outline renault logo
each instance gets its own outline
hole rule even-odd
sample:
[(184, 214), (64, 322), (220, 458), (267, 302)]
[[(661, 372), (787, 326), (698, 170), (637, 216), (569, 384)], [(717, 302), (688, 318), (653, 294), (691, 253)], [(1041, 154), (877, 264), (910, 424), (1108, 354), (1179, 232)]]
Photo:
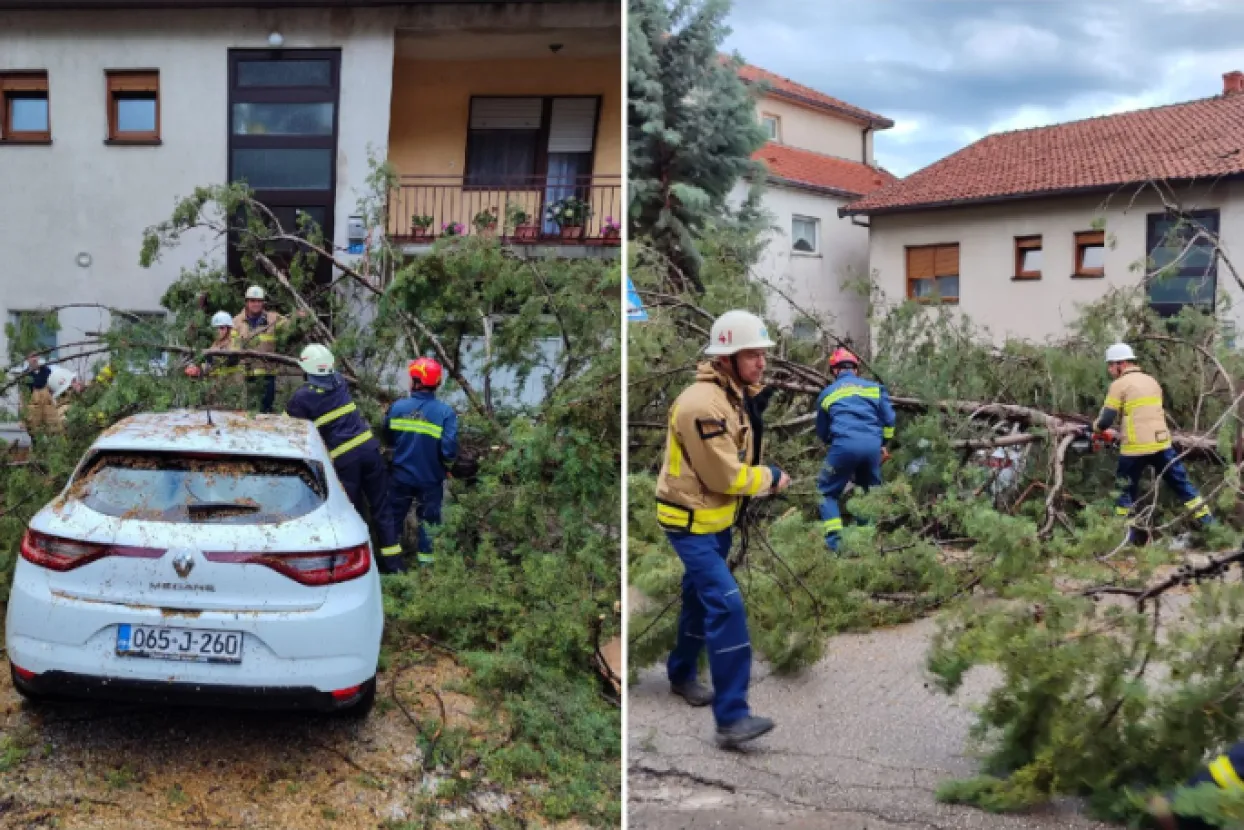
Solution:
[(186, 552), (178, 555), (173, 561), (173, 566), (178, 576), (184, 578), (188, 577), (194, 567), (194, 561), (190, 553)]

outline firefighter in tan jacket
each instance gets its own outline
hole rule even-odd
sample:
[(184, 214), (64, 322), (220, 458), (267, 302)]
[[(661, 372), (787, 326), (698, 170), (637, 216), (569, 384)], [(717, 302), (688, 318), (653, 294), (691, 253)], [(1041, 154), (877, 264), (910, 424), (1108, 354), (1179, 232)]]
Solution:
[[(1164, 414), (1162, 390), (1157, 381), (1140, 370), (1130, 346), (1120, 343), (1108, 348), (1106, 358), (1112, 380), (1103, 409), (1093, 426), (1094, 433), (1112, 438), (1116, 435), (1115, 422), (1121, 417), (1117, 434), (1121, 445), (1116, 477), (1127, 481), (1117, 501), (1116, 510), (1120, 516), (1129, 515), (1137, 497), (1141, 476), (1149, 466), (1172, 488), (1192, 517), (1205, 526), (1214, 522), (1208, 506), (1189, 480), (1185, 469), (1172, 445), (1171, 436)], [(1129, 529), (1128, 543), (1143, 544), (1146, 534), (1134, 527)]]
[[(685, 567), (677, 642), (666, 667), (672, 690), (696, 707), (713, 703), (719, 744), (732, 747), (772, 730), (773, 721), (751, 715), (746, 699), (752, 654), (742, 597), (727, 564), (734, 526), (744, 499), (777, 493), (789, 486), (790, 478), (778, 468), (761, 464), (759, 385), (765, 366), (765, 350), (774, 346), (761, 319), (745, 311), (729, 311), (715, 321), (706, 353), (712, 360), (699, 365), (695, 382), (679, 396), (670, 410), (667, 442), (656, 494), (658, 520)], [(697, 662), (703, 648), (707, 648), (713, 690), (697, 681)]]
[[(290, 323), (289, 319), (274, 311), (266, 310), (266, 295), (261, 286), (251, 286), (246, 290), (244, 310), (233, 318), (233, 328), (238, 350), (276, 353), (276, 331)], [(261, 400), (260, 413), (271, 414), (274, 405), (276, 372), (273, 364), (254, 359), (244, 360), (245, 372), (254, 385), (261, 386)], [(296, 316), (304, 317), (306, 313), (299, 309)]]

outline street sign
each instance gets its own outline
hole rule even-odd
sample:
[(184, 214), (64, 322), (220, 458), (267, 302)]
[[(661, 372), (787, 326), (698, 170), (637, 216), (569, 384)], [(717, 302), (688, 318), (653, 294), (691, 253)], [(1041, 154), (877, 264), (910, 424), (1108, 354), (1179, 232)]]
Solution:
[(649, 320), (646, 312), (643, 308), (642, 303), (630, 277), (628, 275), (627, 280), (627, 319), (631, 322), (641, 322)]

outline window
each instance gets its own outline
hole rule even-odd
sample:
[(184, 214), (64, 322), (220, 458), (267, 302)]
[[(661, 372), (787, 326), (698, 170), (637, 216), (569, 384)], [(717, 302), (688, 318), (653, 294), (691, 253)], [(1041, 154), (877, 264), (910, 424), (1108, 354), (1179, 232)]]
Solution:
[(1075, 233), (1076, 266), (1074, 276), (1081, 277), (1099, 277), (1104, 275), (1105, 243), (1103, 230)]
[(2, 97), (3, 111), (0, 115), (0, 140), (14, 143), (33, 142), (42, 143), (51, 141), (48, 75), (45, 71), (0, 73), (0, 93)]
[(943, 303), (959, 303), (959, 243), (951, 243), (907, 248), (907, 275), (908, 297), (929, 303), (937, 294)]
[[(163, 329), (166, 319), (165, 312), (129, 311), (110, 315), (110, 331), (120, 334), (133, 343), (161, 342), (165, 339)], [(131, 359), (130, 371), (140, 372), (144, 369), (167, 365), (167, 353), (158, 350), (131, 346), (128, 355)]]
[(599, 101), (596, 97), (476, 97), (471, 100), (465, 176), (467, 185), (478, 187), (537, 187), (549, 184), (548, 200), (554, 201), (575, 194), (574, 187), (592, 174)]
[(1042, 236), (1015, 237), (1015, 279), (1040, 279), (1042, 271)]
[(794, 252), (813, 254), (818, 252), (818, 238), (819, 220), (814, 218), (794, 216), (792, 220), (792, 248)]
[(124, 71), (107, 71), (106, 76), (108, 99), (108, 141), (116, 143), (149, 143), (158, 142), (160, 138), (159, 73), (153, 70), (128, 70)]
[(794, 322), (792, 334), (794, 339), (801, 342), (815, 342), (819, 336), (819, 328), (816, 322), (807, 318), (800, 318)]
[(780, 129), (780, 117), (769, 114), (763, 114), (761, 120), (767, 138), (772, 141), (781, 142)]
[[(55, 312), (25, 311), (11, 311), (6, 333), (10, 354), (24, 358), (26, 353), (33, 351), (38, 352), (55, 348), (58, 344), (57, 330), (58, 326)], [(40, 357), (45, 362), (56, 359), (58, 352), (52, 351)]]
[(1158, 313), (1165, 316), (1177, 314), (1184, 306), (1191, 305), (1211, 310), (1215, 304), (1217, 252), (1215, 244), (1219, 227), (1219, 212), (1214, 209), (1183, 214), (1165, 213), (1150, 214), (1147, 218), (1148, 278), (1149, 305)]

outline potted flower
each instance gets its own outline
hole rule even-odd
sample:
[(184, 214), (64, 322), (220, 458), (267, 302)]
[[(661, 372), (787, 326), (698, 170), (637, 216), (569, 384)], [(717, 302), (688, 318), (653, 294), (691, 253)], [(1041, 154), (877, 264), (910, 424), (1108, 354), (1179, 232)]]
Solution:
[(604, 218), (602, 229), (602, 235), (605, 240), (616, 240), (620, 239), (620, 224), (611, 216)]
[(518, 240), (534, 240), (538, 238), (539, 228), (533, 221), (531, 216), (520, 204), (509, 202), (506, 207), (506, 224), (514, 229), (514, 238)]
[(565, 240), (573, 240), (581, 238), (584, 227), (592, 214), (591, 206), (584, 200), (571, 196), (559, 200), (549, 205), (546, 211), (547, 219), (559, 226), (561, 238)]
[(446, 237), (456, 237), (464, 235), (465, 231), (465, 228), (461, 223), (453, 222), (442, 224), (442, 235)]
[(416, 239), (425, 239), (432, 235), (428, 232), (434, 221), (433, 216), (423, 215), (414, 215), (411, 219), (411, 235)]
[(495, 235), (498, 223), (498, 212), (496, 207), (491, 207), (477, 213), (473, 218), (472, 224), (476, 231), (481, 235), (490, 237)]

